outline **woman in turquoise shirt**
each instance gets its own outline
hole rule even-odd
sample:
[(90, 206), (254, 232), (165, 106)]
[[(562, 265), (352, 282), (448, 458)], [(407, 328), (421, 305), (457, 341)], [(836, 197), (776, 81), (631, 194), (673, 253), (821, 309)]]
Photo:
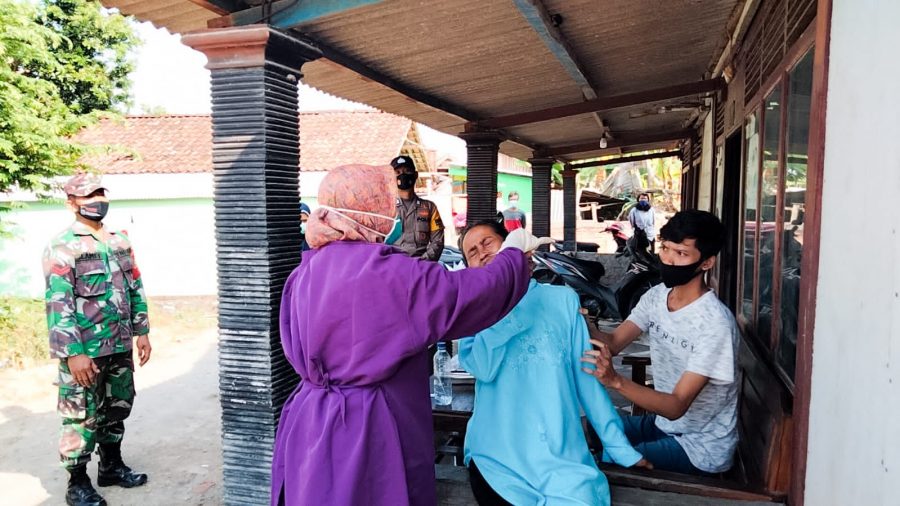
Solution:
[[(517, 505), (568, 504), (605, 505), (610, 503), (609, 485), (597, 467), (587, 445), (581, 423), (582, 409), (600, 437), (604, 448), (604, 459), (627, 467), (646, 463), (625, 437), (621, 420), (605, 389), (580, 370), (582, 353), (590, 348), (589, 336), (576, 293), (569, 288), (539, 284), (532, 281), (525, 296), (506, 317), (489, 329), (459, 341), (459, 363), (476, 378), (476, 402), (465, 440), (465, 463), (470, 469), (473, 491), (480, 505), (511, 503)], [(505, 235), (502, 226), (488, 222), (474, 225), (465, 232), (460, 242), (468, 267), (481, 267), (490, 262), (499, 250)]]

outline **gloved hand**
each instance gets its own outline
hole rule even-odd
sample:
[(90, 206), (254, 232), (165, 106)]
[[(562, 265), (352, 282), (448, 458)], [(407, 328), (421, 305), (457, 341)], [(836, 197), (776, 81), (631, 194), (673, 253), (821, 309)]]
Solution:
[(525, 229), (516, 229), (509, 234), (501, 246), (500, 252), (510, 247), (518, 249), (525, 253), (529, 253), (535, 250), (542, 245), (552, 244), (554, 240), (548, 237), (543, 237), (539, 238), (531, 234)]

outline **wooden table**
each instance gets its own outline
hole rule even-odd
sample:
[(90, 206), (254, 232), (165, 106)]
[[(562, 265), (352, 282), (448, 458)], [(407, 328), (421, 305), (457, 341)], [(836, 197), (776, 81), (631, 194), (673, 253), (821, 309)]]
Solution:
[(453, 397), (451, 405), (441, 406), (432, 404), (433, 420), (433, 429), (435, 434), (436, 450), (436, 462), (447, 456), (453, 457), (456, 465), (463, 466), (463, 446), (468, 422), (472, 415), (475, 397), (473, 384), (453, 384)]
[(473, 384), (453, 384), (453, 399), (451, 404), (447, 406), (439, 406), (432, 403), (432, 407), (434, 428), (435, 432), (455, 432), (465, 435), (466, 427), (468, 421), (471, 417), (474, 406), (474, 401), (475, 397)]

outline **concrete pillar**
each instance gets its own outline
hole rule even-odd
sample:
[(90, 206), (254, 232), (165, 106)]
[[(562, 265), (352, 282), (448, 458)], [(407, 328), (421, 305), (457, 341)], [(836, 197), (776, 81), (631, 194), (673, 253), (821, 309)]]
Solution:
[(577, 170), (572, 169), (567, 165), (562, 173), (563, 180), (564, 220), (564, 241), (566, 249), (574, 251), (577, 243), (576, 233), (577, 215)]
[(489, 219), (495, 219), (498, 211), (496, 202), (497, 182), (497, 173), (499, 146), (502, 139), (498, 133), (490, 131), (484, 132), (466, 132), (458, 135), (467, 143), (467, 224), (471, 225), (476, 222)]
[(531, 221), (533, 234), (539, 237), (550, 236), (551, 232), (551, 189), (551, 178), (552, 166), (555, 160), (551, 158), (541, 157), (536, 157), (528, 160), (532, 168), (532, 214)]
[(298, 178), (299, 154), (298, 105), (297, 84), (302, 64), (320, 56), (318, 50), (288, 35), (263, 25), (203, 31), (183, 36), (183, 43), (206, 54), (211, 72), (215, 218), (217, 249), (219, 315), (219, 386), (222, 415), (224, 502), (230, 505), (268, 505), (270, 501), (271, 462), (275, 433), (283, 403), (300, 380), (283, 355), (279, 330), (279, 305), (284, 282), (300, 260), (300, 239), (297, 213), (299, 198)]

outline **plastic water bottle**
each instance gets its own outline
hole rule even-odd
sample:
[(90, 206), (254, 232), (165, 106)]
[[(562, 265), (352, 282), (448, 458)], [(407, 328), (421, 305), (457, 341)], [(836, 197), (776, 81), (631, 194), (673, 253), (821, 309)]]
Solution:
[(435, 404), (444, 406), (452, 404), (452, 392), (450, 355), (447, 350), (445, 343), (441, 342), (437, 344), (437, 350), (433, 358), (434, 373), (431, 379), (431, 396)]

